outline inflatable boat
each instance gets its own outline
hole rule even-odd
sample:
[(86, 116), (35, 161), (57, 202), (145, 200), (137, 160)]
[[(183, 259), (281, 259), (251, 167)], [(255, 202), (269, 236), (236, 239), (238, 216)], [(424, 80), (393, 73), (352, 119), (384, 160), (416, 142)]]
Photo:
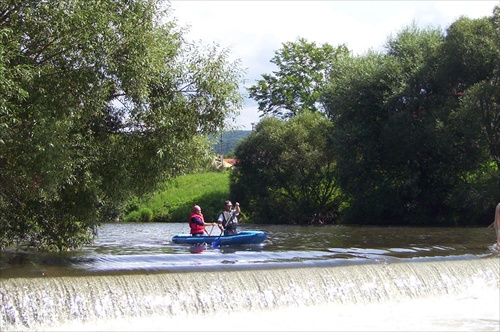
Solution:
[(199, 236), (193, 236), (189, 234), (178, 234), (172, 237), (172, 242), (178, 244), (207, 244), (228, 245), (260, 244), (266, 240), (267, 236), (266, 232), (258, 231), (242, 231), (237, 234), (224, 236), (213, 236), (209, 235)]

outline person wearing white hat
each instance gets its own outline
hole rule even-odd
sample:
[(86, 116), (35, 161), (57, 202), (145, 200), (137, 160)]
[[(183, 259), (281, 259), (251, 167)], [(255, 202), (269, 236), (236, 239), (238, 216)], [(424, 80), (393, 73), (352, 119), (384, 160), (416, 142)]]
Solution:
[(235, 209), (232, 209), (232, 205), (231, 201), (227, 200), (224, 205), (224, 209), (219, 216), (217, 222), (221, 231), (223, 231), (225, 235), (232, 235), (237, 234), (238, 218), (240, 214), (240, 207), (238, 202), (235, 203)]

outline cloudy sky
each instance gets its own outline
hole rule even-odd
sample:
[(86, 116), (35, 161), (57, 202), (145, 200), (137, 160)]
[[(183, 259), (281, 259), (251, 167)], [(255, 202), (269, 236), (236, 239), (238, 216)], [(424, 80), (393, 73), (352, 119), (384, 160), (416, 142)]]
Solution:
[[(190, 26), (187, 38), (209, 44), (216, 42), (222, 47), (230, 50), (232, 60), (240, 59), (246, 72), (245, 85), (241, 90), (246, 94), (245, 88), (255, 84), (264, 73), (271, 73), (276, 67), (269, 61), (281, 47), (284, 42), (294, 41), (299, 37), (321, 44), (328, 43), (334, 46), (345, 44), (355, 54), (362, 54), (370, 49), (381, 50), (387, 38), (414, 22), (420, 27), (433, 27), (445, 30), (448, 26), (461, 16), (472, 18), (491, 16), (495, 5), (500, 5), (500, 0), (452, 1), (394, 1), (356, 1), (313, 1), (309, 0), (295, 1), (253, 1), (171, 0), (172, 14), (181, 26)], [(251, 130), (253, 124), (260, 120), (256, 101), (245, 97), (245, 107), (232, 125), (242, 130)]]

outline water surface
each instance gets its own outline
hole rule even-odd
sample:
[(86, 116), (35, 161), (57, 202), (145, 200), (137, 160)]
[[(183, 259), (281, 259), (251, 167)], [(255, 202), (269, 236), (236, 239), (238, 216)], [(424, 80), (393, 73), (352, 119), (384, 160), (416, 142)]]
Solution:
[[(189, 232), (186, 223), (108, 223), (100, 227), (94, 243), (79, 250), (63, 253), (38, 253), (9, 250), (3, 252), (0, 261), (1, 278), (18, 277), (60, 276), (154, 272), (168, 272), (287, 268), (292, 267), (339, 266), (358, 264), (386, 263), (404, 261), (421, 261), (467, 259), (474, 259), (495, 255), (495, 235), (491, 228), (420, 228), (320, 226), (290, 226), (242, 225), (239, 230), (262, 230), (268, 234), (268, 239), (262, 245), (225, 246), (213, 249), (209, 246), (196, 246), (173, 244), (170, 239), (176, 234)], [(219, 235), (218, 228), (207, 227), (215, 235)]]
[(219, 247), (180, 245), (171, 242), (172, 235), (188, 232), (187, 224), (137, 223), (103, 224), (94, 243), (77, 251), (61, 253), (40, 253), (10, 250), (3, 251), (0, 260), (0, 326), (3, 331), (235, 331), (476, 331), (500, 331), (500, 256), (494, 246), (496, 240), (494, 230), (485, 228), (392, 228), (331, 226), (319, 227), (242, 225), (241, 230), (261, 230), (268, 233), (268, 239), (261, 245)]

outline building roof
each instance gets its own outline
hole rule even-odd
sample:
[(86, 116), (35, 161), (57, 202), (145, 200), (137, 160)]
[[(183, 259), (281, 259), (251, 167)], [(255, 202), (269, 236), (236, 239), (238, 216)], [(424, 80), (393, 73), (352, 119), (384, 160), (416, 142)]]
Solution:
[(231, 165), (232, 166), (236, 164), (237, 160), (237, 159), (228, 158), (224, 158), (223, 161), (225, 163), (227, 163)]

